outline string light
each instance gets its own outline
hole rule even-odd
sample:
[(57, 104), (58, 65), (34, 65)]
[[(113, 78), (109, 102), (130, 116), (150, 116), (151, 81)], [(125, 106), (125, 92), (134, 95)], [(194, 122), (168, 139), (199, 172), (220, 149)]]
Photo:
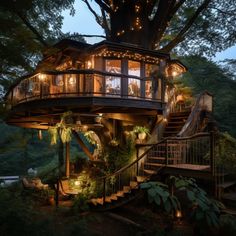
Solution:
[(134, 53), (128, 50), (124, 51), (121, 52), (112, 50), (104, 49), (98, 53), (93, 56), (98, 57), (110, 57), (125, 58), (133, 60), (142, 61), (149, 63), (157, 64), (161, 61), (158, 58), (147, 55), (143, 55), (138, 53)]

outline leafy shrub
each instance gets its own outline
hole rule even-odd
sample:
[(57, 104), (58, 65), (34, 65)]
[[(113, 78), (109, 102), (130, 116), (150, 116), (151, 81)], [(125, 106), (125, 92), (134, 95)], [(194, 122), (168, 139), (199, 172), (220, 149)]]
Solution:
[(149, 203), (154, 203), (158, 206), (162, 206), (167, 213), (171, 213), (173, 211), (180, 209), (180, 205), (178, 200), (175, 196), (171, 196), (171, 195), (168, 190), (168, 186), (160, 182), (146, 182), (148, 183), (143, 183), (140, 185), (141, 189), (143, 189), (147, 190), (148, 198)]

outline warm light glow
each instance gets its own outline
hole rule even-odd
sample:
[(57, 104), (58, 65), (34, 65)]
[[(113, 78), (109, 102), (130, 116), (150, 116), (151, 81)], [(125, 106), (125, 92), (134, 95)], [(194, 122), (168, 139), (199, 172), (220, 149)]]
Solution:
[(76, 180), (74, 183), (75, 186), (79, 186), (80, 185), (80, 181)]
[(163, 121), (164, 122), (166, 123), (167, 122), (167, 118), (164, 118)]
[(92, 67), (92, 62), (90, 61), (88, 61), (87, 64), (88, 69), (91, 69)]
[(70, 77), (68, 81), (68, 82), (70, 85), (74, 85), (75, 83), (76, 82), (74, 77)]
[(176, 213), (176, 217), (178, 218), (182, 218), (182, 212), (179, 210), (177, 210)]
[(83, 125), (81, 129), (82, 132), (87, 132), (88, 130), (88, 126), (87, 125)]
[(42, 130), (38, 130), (38, 136), (39, 140), (42, 140)]
[(40, 74), (38, 76), (39, 80), (44, 81), (44, 80), (46, 77), (46, 75), (42, 73), (38, 73)]
[(178, 75), (177, 71), (172, 71), (172, 76), (174, 77)]

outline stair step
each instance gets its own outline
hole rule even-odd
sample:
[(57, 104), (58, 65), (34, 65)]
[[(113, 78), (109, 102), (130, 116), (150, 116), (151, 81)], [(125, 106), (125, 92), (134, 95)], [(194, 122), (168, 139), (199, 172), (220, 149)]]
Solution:
[(131, 187), (129, 186), (123, 186), (123, 189), (124, 193), (130, 193), (131, 191)]
[(138, 182), (136, 181), (130, 181), (130, 185), (131, 189), (138, 189)]
[(226, 183), (226, 181), (223, 183), (218, 185), (217, 187), (222, 188), (224, 189), (232, 186), (236, 184), (236, 181), (227, 181)]
[[(164, 157), (148, 157), (148, 159), (153, 160), (166, 160), (166, 158)], [(177, 157), (168, 157), (168, 160), (172, 160), (170, 161), (175, 160), (182, 160), (182, 158), (181, 157), (175, 158)]]
[(144, 172), (147, 174), (152, 175), (156, 175), (157, 173), (158, 172), (154, 170), (144, 169)]
[(148, 159), (155, 160), (165, 160), (167, 158), (163, 157), (158, 157), (150, 156), (152, 157), (148, 157)]
[(123, 191), (118, 191), (116, 194), (117, 197), (124, 197), (125, 196), (125, 192)]
[(165, 131), (177, 131), (181, 129), (183, 127), (181, 126), (167, 126), (165, 129)]
[(137, 181), (138, 183), (142, 183), (148, 180), (149, 178), (146, 176), (136, 176)]
[(231, 192), (233, 193), (227, 193), (223, 194), (222, 199), (227, 200), (236, 201), (236, 192)]
[(117, 200), (118, 199), (117, 194), (113, 194), (110, 196), (111, 200)]
[(144, 164), (147, 166), (157, 166), (158, 167), (163, 166), (163, 164), (157, 163), (151, 163), (149, 162)]

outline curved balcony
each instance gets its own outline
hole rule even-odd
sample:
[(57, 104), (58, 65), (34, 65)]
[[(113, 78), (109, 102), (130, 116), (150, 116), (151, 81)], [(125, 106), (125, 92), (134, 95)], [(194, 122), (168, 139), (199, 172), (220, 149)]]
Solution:
[(39, 73), (23, 79), (9, 90), (6, 98), (8, 104), (11, 104), (12, 110), (19, 111), (40, 109), (54, 107), (61, 108), (69, 107), (73, 109), (75, 108), (79, 108), (87, 112), (93, 108), (100, 107), (101, 112), (107, 112), (103, 110), (109, 109), (111, 113), (113, 109), (122, 108), (153, 110), (153, 111), (162, 110), (163, 102), (162, 96), (163, 86), (161, 79), (145, 78), (141, 78), (136, 76), (113, 73), (91, 70), (69, 70), (71, 71), (55, 72), (48, 72), (43, 74)]

